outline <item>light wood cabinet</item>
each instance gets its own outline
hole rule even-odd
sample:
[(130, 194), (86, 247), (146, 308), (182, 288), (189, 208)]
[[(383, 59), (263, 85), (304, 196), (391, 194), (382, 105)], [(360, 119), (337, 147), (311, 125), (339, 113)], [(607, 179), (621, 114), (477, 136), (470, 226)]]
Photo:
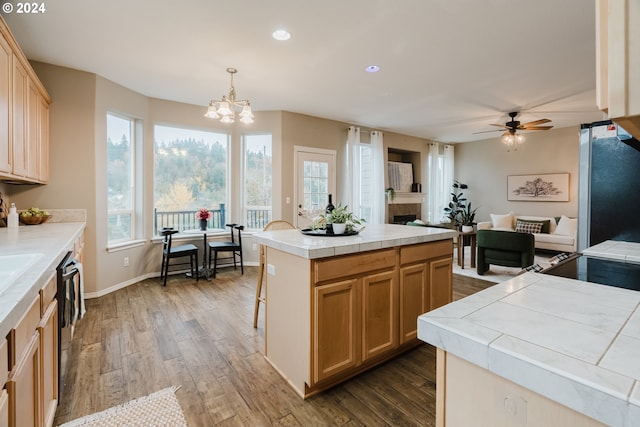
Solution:
[(11, 127), (10, 103), (10, 99), (12, 88), (12, 54), (10, 46), (4, 38), (0, 36), (0, 173), (7, 174), (11, 174), (13, 169), (12, 166), (12, 148), (10, 131)]
[(361, 308), (362, 328), (362, 362), (369, 360), (393, 350), (398, 346), (397, 311), (397, 271), (386, 271), (381, 273), (363, 276), (361, 280), (362, 300)]
[(15, 182), (42, 183), (47, 182), (49, 174), (48, 162), (49, 152), (49, 105), (51, 101), (49, 96), (13, 37), (4, 20), (0, 17), (0, 119), (0, 148), (0, 179)]
[(8, 394), (6, 390), (2, 389), (0, 392), (0, 427), (9, 427), (9, 405)]
[(608, 116), (637, 138), (640, 138), (640, 81), (637, 77), (640, 73), (640, 45), (635, 41), (640, 40), (640, 3), (635, 0), (596, 0), (596, 100), (600, 109), (608, 114)]
[(352, 279), (315, 287), (314, 294), (314, 383), (319, 382), (337, 374), (353, 368), (359, 363), (358, 346), (359, 333), (358, 320), (358, 280)]
[(58, 402), (58, 309), (57, 300), (52, 300), (44, 314), (38, 327), (38, 333), (40, 341), (40, 382), (42, 398), (42, 413), (44, 426), (52, 426)]
[(39, 334), (35, 330), (30, 339), (24, 352), (18, 360), (10, 374), (6, 387), (8, 392), (9, 400), (9, 423), (10, 427), (37, 427), (41, 426), (41, 396), (40, 373), (40, 355)]
[(401, 248), (400, 257), (400, 283), (399, 287), (400, 299), (399, 308), (400, 326), (400, 344), (417, 340), (417, 319), (419, 315), (451, 302), (452, 298), (452, 288), (453, 244), (450, 240), (439, 242), (415, 245)]

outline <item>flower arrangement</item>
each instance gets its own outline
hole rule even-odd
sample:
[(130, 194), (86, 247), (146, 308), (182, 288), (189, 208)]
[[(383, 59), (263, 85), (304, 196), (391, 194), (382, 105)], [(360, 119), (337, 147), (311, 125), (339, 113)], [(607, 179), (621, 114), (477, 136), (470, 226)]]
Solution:
[(195, 215), (197, 220), (208, 220), (212, 218), (212, 214), (208, 209), (204, 208), (200, 208), (196, 213)]

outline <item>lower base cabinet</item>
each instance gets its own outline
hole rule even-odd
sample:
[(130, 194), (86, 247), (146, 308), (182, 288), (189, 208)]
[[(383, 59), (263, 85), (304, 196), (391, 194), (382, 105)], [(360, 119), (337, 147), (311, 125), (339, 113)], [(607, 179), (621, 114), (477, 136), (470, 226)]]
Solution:
[(52, 426), (58, 402), (58, 312), (57, 300), (53, 300), (48, 307), (43, 316), (37, 330), (39, 334), (41, 354), (41, 379), (42, 399), (43, 405), (42, 410), (43, 422), (45, 427)]
[(9, 427), (9, 402), (7, 390), (3, 389), (0, 392), (0, 427)]
[(40, 346), (39, 335), (36, 331), (30, 339), (22, 356), (17, 362), (8, 379), (7, 384), (7, 388), (9, 399), (9, 427), (41, 426), (40, 365)]

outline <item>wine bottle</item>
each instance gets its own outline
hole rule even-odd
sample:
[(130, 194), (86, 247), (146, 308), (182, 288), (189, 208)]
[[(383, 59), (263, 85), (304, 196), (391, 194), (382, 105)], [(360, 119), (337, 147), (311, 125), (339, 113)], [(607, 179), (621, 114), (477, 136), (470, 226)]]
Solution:
[[(328, 203), (325, 209), (326, 218), (327, 217), (328, 217), (331, 212), (335, 209), (335, 207), (332, 203), (332, 194), (328, 194)], [(325, 223), (326, 234), (333, 234), (333, 229), (332, 224), (331, 222), (327, 220), (326, 225)]]

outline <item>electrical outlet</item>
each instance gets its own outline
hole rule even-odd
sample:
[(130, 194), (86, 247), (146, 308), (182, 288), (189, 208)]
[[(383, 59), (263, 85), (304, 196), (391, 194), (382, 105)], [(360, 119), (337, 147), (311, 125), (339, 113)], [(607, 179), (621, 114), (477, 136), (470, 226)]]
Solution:
[(257, 243), (253, 243), (252, 245), (252, 249), (253, 251), (257, 251), (258, 247), (257, 248)]
[(129, 265), (129, 257), (124, 257), (123, 264), (124, 262), (124, 267), (128, 267)]
[(272, 276), (274, 276), (276, 274), (276, 270), (275, 265), (269, 264), (267, 264), (267, 273)]

